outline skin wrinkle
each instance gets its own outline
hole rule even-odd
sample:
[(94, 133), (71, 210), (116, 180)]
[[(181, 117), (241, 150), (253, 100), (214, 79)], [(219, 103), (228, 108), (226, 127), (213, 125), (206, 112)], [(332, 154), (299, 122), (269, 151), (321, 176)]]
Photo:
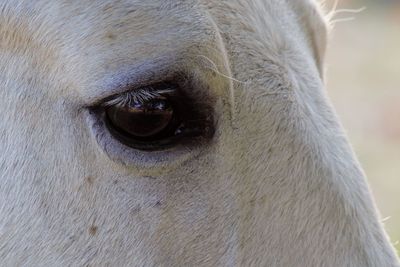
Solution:
[[(362, 171), (323, 89), (323, 62), (326, 43), (326, 23), (316, 3), (310, 0), (287, 1), (275, 0), (102, 0), (82, 1), (56, 0), (2, 0), (0, 5), (0, 106), (3, 112), (0, 122), (0, 257), (3, 266), (315, 266), (388, 267), (400, 265), (381, 225)], [(97, 105), (109, 96), (118, 95), (174, 77), (182, 72), (190, 85), (186, 92), (213, 106), (217, 132), (209, 143), (198, 147), (186, 146), (162, 152), (143, 152), (126, 147), (113, 138), (90, 106)]]

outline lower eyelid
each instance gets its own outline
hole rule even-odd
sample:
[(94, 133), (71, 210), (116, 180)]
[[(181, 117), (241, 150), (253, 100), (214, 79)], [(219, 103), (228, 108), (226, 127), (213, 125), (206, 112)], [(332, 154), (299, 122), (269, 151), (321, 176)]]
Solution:
[(154, 169), (154, 167), (161, 167), (165, 164), (180, 164), (199, 154), (208, 147), (197, 146), (199, 147), (181, 146), (163, 151), (146, 151), (133, 149), (121, 143), (112, 136), (105, 125), (104, 115), (100, 109), (87, 109), (84, 113), (92, 136), (105, 155), (111, 160), (126, 166), (135, 167), (139, 168), (138, 171), (149, 169)]

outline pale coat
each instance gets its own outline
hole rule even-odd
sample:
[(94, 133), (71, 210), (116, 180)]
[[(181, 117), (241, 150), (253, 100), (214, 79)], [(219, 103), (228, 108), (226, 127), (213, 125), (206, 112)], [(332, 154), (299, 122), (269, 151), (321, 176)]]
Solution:
[[(316, 3), (310, 0), (97, 0), (79, 1), (57, 0), (0, 0), (0, 258), (1, 266), (264, 266), (389, 267), (400, 266), (381, 224), (363, 173), (326, 95), (323, 81), (324, 57), (327, 38), (327, 22)], [(160, 81), (177, 73), (184, 73), (193, 85), (193, 93), (211, 96), (215, 101), (216, 132), (210, 144), (203, 147), (154, 152), (145, 152), (126, 147), (112, 137), (101, 122), (88, 110), (91, 105), (132, 85)]]

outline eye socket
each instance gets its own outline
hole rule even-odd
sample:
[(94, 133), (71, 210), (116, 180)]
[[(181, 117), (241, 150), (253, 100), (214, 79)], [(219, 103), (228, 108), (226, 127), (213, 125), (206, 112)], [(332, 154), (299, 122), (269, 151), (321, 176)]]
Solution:
[(142, 150), (163, 150), (182, 143), (188, 144), (211, 138), (214, 132), (212, 113), (211, 109), (206, 107), (183, 93), (177, 85), (167, 83), (163, 83), (133, 91), (118, 96), (106, 102), (103, 106), (105, 123), (112, 136), (122, 143), (132, 148)]

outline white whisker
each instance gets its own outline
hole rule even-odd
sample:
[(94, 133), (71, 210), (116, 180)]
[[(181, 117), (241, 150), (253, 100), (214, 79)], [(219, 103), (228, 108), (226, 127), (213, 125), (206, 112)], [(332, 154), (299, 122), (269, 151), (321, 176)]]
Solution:
[(212, 60), (206, 56), (202, 55), (197, 55), (197, 57), (200, 57), (206, 60), (207, 62), (211, 64), (211, 67), (207, 66), (205, 66), (206, 68), (211, 70), (215, 72), (217, 74), (223, 77), (236, 82), (239, 83), (243, 83), (241, 84), (245, 83), (232, 77), (222, 73), (218, 70), (218, 66)]
[(351, 13), (355, 14), (356, 13), (360, 13), (366, 10), (367, 9), (364, 5), (364, 7), (362, 7), (358, 9), (340, 9), (335, 11), (335, 14), (344, 13)]
[(350, 17), (348, 18), (344, 18), (331, 20), (331, 24), (335, 24), (338, 23), (351, 21), (355, 20), (355, 17)]

